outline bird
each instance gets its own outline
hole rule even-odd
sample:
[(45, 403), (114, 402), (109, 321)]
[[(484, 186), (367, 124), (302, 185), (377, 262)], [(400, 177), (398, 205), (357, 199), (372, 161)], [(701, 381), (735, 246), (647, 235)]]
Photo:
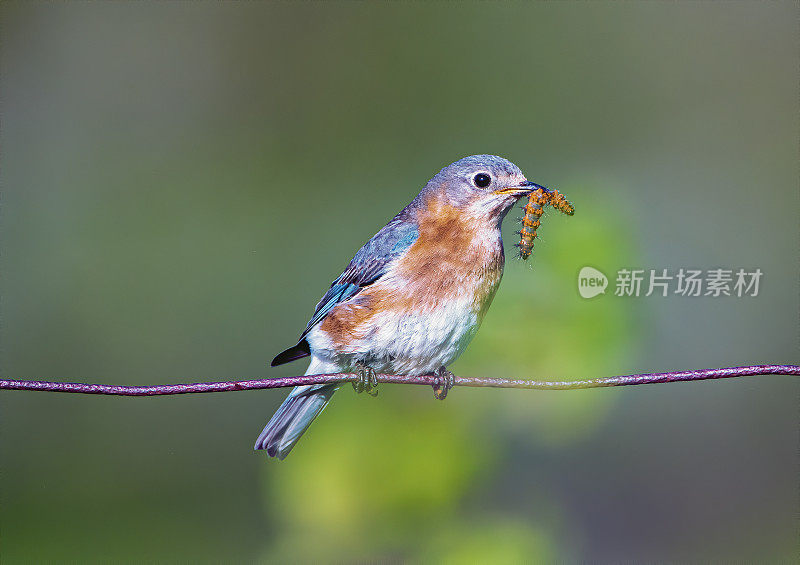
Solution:
[[(502, 221), (518, 200), (544, 187), (528, 180), (519, 167), (503, 157), (483, 154), (465, 157), (443, 168), (428, 181), (416, 197), (358, 250), (351, 261), (322, 297), (297, 344), (278, 354), (271, 362), (272, 367), (310, 356), (306, 375), (352, 372), (360, 376), (353, 385), (357, 392), (377, 393), (376, 374), (433, 375), (440, 384), (438, 397), (443, 398), (454, 376), (445, 368), (463, 352), (476, 333), (496, 293), (502, 277), (505, 261), (501, 230)], [(257, 437), (254, 450), (265, 450), (269, 456), (283, 460), (331, 399), (341, 383), (297, 386), (293, 389)]]

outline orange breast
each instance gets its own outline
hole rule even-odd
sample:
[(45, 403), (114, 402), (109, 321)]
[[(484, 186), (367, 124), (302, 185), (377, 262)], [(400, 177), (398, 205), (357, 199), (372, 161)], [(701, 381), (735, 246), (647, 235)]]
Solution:
[(465, 308), (482, 319), (493, 298), (502, 276), (504, 259), (499, 232), (494, 226), (466, 217), (459, 210), (440, 202), (431, 202), (424, 213), (417, 216), (419, 237), (404, 256), (379, 280), (362, 290), (352, 299), (335, 307), (323, 321), (320, 327), (332, 341), (345, 349), (349, 346), (359, 347), (358, 342), (368, 338), (375, 330), (375, 316), (379, 313), (392, 313), (402, 317), (405, 313), (434, 313), (438, 307), (455, 302), (464, 303)]
[(502, 275), (504, 259), (499, 230), (485, 219), (466, 216), (463, 212), (440, 200), (432, 200), (418, 216), (419, 237), (397, 265), (397, 275), (403, 279), (417, 307), (434, 306), (437, 301), (463, 298), (471, 294), (477, 310), (484, 310), (483, 303), (492, 297)]

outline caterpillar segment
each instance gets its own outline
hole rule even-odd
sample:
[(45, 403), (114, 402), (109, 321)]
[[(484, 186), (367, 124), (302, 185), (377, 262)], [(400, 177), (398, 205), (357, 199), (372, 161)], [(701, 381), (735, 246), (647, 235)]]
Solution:
[(541, 224), (540, 219), (544, 211), (544, 207), (548, 204), (563, 213), (570, 216), (574, 214), (574, 206), (557, 190), (545, 190), (540, 188), (530, 193), (524, 209), (524, 215), (521, 220), (522, 226), (519, 232), (520, 240), (518, 244), (520, 258), (527, 260), (531, 256), (537, 231)]

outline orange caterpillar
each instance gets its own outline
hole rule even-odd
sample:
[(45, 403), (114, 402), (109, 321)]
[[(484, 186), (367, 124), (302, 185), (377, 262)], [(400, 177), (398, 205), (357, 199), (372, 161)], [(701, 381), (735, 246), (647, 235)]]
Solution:
[(574, 215), (574, 206), (557, 190), (547, 191), (542, 188), (538, 188), (529, 195), (528, 201), (524, 209), (525, 214), (522, 220), (522, 227), (519, 233), (520, 237), (519, 248), (519, 255), (523, 260), (527, 260), (531, 255), (533, 248), (533, 240), (535, 239), (537, 230), (540, 225), (540, 218), (543, 213), (545, 205), (549, 204), (558, 210), (568, 215)]
[(550, 205), (561, 212), (567, 215), (572, 216), (574, 213), (574, 207), (556, 188), (550, 192)]

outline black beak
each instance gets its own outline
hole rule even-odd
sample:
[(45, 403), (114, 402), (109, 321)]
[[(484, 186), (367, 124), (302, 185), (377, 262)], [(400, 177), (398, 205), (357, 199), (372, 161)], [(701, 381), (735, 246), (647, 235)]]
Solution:
[(535, 190), (540, 189), (547, 193), (551, 192), (549, 189), (543, 186), (533, 182), (529, 181), (526, 180), (519, 185), (522, 187), (530, 187), (531, 191)]
[(545, 187), (526, 180), (515, 186), (505, 188), (494, 191), (494, 194), (503, 195), (513, 195), (519, 198), (527, 196), (534, 191), (540, 189), (547, 193), (552, 192)]

